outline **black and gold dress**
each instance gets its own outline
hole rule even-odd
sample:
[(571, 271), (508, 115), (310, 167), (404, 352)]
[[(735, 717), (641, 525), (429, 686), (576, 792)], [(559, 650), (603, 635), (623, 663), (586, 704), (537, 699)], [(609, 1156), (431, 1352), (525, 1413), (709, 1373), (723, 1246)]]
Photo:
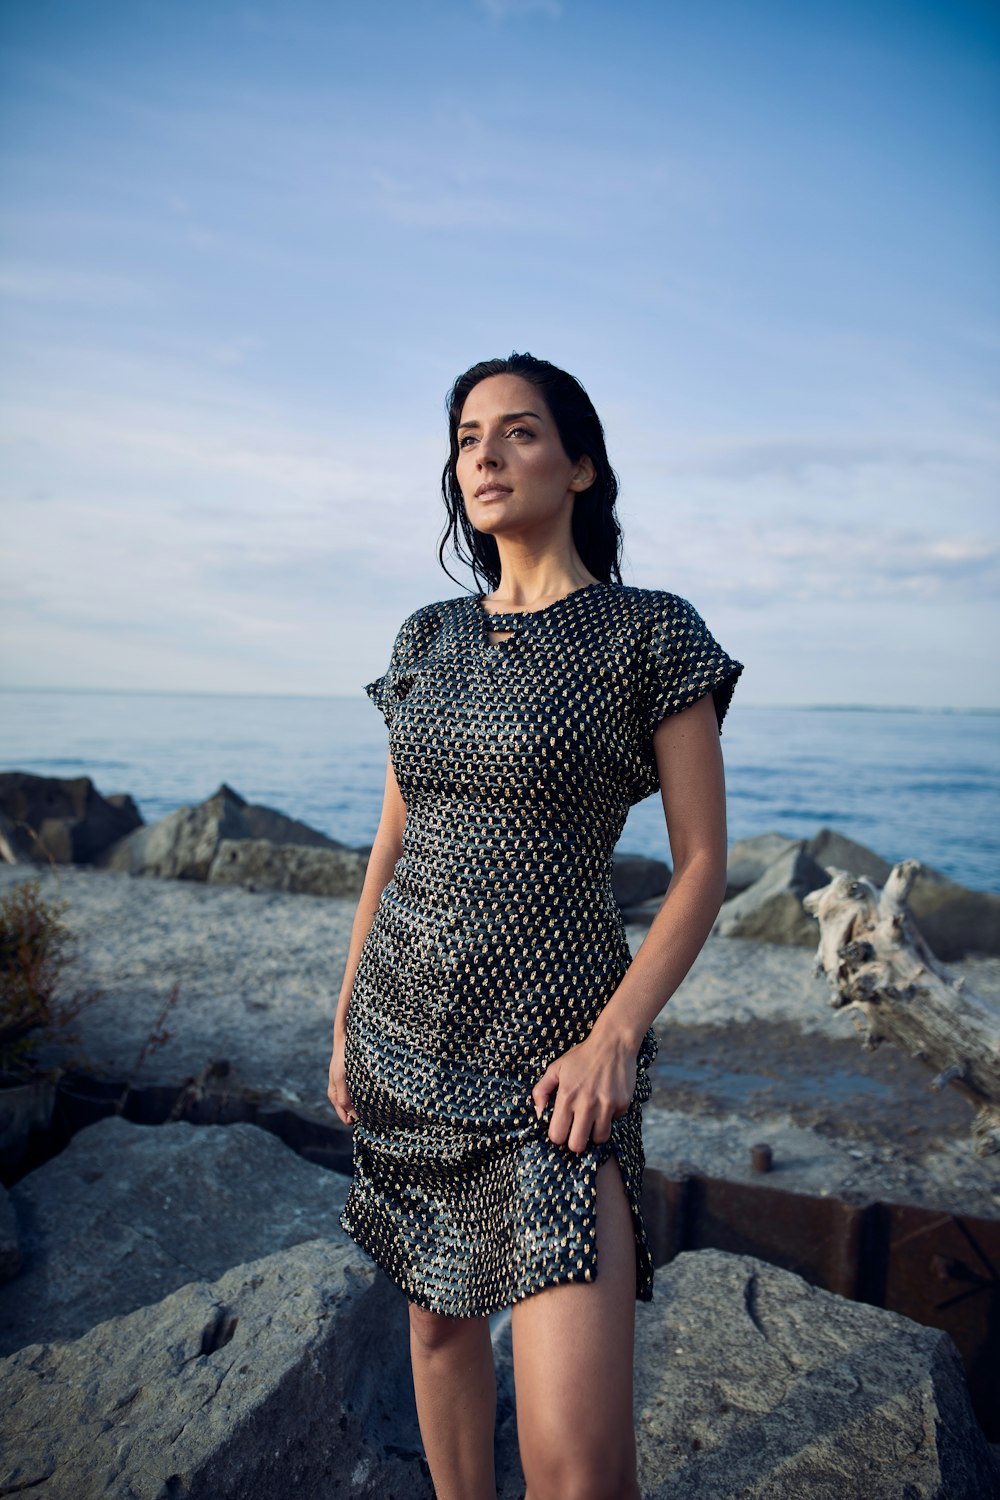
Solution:
[[(381, 897), (357, 966), (346, 1019), (345, 1072), (358, 1119), (353, 1130), (353, 1181), (339, 1222), (416, 1305), (452, 1316), (491, 1315), (549, 1284), (597, 1278), (596, 1172), (612, 1152), (618, 1161), (633, 1216), (638, 1299), (652, 1300), (653, 1266), (639, 1203), (644, 1165), (640, 1115), (657, 1046), (652, 1028), (642, 1038), (633, 1101), (606, 1141), (577, 1152), (548, 1138), (555, 1096), (537, 1120), (530, 1091), (552, 1061), (586, 1037), (632, 961), (611, 881), (612, 855), (630, 807), (660, 787), (651, 735), (658, 721), (713, 692), (719, 730), (743, 666), (725, 654), (691, 603), (666, 591), (595, 581), (537, 611), (491, 614), (475, 593), (423, 606), (403, 620), (385, 674), (364, 688), (387, 720), (392, 764), (407, 810), (401, 854)], [(491, 645), (488, 630), (516, 633)]]

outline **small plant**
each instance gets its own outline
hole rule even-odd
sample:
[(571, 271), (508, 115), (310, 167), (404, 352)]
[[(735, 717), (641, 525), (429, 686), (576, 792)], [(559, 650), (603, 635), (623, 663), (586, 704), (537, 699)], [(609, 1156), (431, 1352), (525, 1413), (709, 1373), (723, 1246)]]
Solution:
[(35, 1065), (33, 1053), (44, 1042), (55, 1039), (79, 1042), (79, 1034), (65, 1030), (85, 1006), (100, 997), (102, 991), (98, 988), (63, 990), (66, 969), (75, 952), (75, 938), (62, 919), (69, 902), (48, 903), (41, 895), (41, 881), (36, 877), (13, 887), (0, 898), (0, 1074), (31, 1081), (42, 1071)]
[(130, 1090), (135, 1082), (147, 1056), (165, 1045), (174, 1035), (165, 1024), (168, 1015), (173, 1006), (177, 1004), (180, 994), (179, 982), (175, 981), (158, 1015), (137, 1054), (135, 1061), (122, 1090), (116, 1102), (115, 1113), (120, 1114), (124, 1109)]

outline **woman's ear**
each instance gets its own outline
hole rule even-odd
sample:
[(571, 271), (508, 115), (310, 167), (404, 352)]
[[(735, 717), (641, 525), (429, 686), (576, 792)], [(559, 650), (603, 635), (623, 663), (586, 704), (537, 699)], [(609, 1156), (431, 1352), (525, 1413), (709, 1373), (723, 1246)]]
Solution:
[(593, 484), (596, 477), (596, 469), (589, 455), (584, 454), (579, 461), (569, 485), (570, 489), (577, 492), (586, 490)]

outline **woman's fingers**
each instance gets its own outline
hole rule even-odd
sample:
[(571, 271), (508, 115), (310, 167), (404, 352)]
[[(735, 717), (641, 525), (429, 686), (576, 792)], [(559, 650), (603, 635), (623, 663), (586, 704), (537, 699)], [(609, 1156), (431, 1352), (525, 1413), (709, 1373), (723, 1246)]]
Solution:
[(353, 1125), (358, 1117), (347, 1085), (343, 1059), (343, 1042), (335, 1043), (329, 1070), (328, 1089), (328, 1097), (338, 1116), (345, 1125)]
[(555, 1089), (548, 1135), (554, 1144), (565, 1144), (576, 1153), (584, 1153), (589, 1142), (601, 1144), (610, 1139), (612, 1121), (628, 1112), (635, 1084), (636, 1062), (630, 1058), (628, 1065), (618, 1054), (595, 1042), (592, 1036), (554, 1060), (536, 1083), (533, 1094), (537, 1110), (550, 1101)]
[(591, 1133), (594, 1144), (602, 1144), (610, 1138), (613, 1120), (617, 1117), (615, 1112), (612, 1108), (608, 1107), (597, 1112)]

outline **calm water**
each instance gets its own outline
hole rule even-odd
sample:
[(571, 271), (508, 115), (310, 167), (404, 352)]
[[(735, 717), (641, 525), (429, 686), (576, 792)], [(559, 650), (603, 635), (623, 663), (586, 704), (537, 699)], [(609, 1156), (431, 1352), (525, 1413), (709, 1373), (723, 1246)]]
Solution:
[[(249, 801), (264, 803), (305, 821), (348, 844), (369, 844), (377, 826), (385, 772), (386, 728), (368, 699), (0, 690), (0, 769), (64, 776), (89, 775), (102, 793), (130, 792), (149, 823), (182, 804), (202, 801), (224, 780)], [(970, 886), (1000, 891), (1000, 713), (979, 713), (754, 707), (733, 703), (723, 731), (731, 839), (772, 830), (805, 838), (824, 825), (833, 826), (894, 862), (913, 855)], [(631, 811), (619, 848), (670, 858), (660, 798), (655, 795)]]

